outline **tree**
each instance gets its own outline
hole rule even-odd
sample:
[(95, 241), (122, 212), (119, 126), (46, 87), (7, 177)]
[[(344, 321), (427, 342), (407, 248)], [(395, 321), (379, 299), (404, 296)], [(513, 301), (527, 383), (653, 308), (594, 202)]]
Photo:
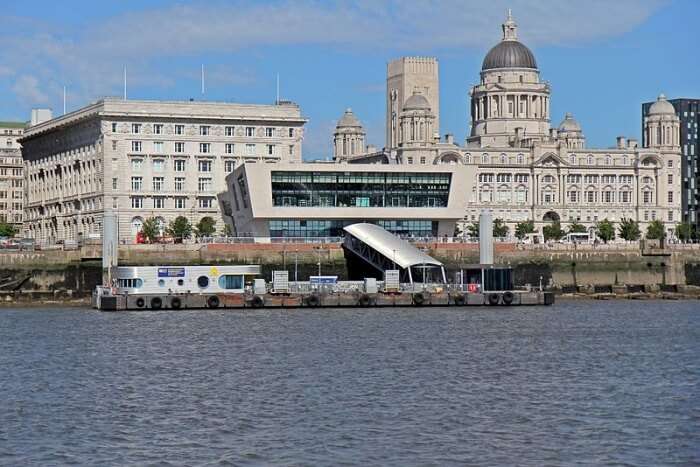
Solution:
[(568, 229), (568, 233), (586, 233), (587, 231), (586, 227), (576, 221), (574, 221), (569, 225)]
[(632, 219), (622, 218), (619, 225), (618, 229), (618, 233), (621, 238), (628, 241), (634, 241), (639, 240), (641, 234), (638, 222), (637, 222)]
[(675, 231), (676, 235), (680, 240), (684, 241), (688, 241), (695, 237), (695, 229), (693, 224), (687, 223), (681, 223), (676, 226)]
[(472, 238), (476, 238), (479, 237), (479, 222), (472, 222), (472, 223), (468, 225), (466, 231), (467, 229), (468, 236)]
[(544, 226), (542, 230), (545, 241), (552, 240), (560, 240), (565, 234), (564, 230), (562, 229), (559, 221), (555, 221), (550, 224)]
[(517, 223), (515, 229), (515, 237), (521, 240), (524, 239), (527, 235), (535, 232), (534, 222), (533, 220), (530, 220)]
[(186, 217), (182, 216), (179, 216), (172, 221), (171, 221), (166, 231), (169, 235), (177, 239), (181, 240), (190, 237), (192, 233), (192, 227), (190, 223)]
[(3, 221), (0, 221), (0, 236), (3, 237), (11, 237), (15, 236), (18, 232), (16, 228), (9, 224)]
[(496, 218), (493, 222), (493, 236), (496, 238), (503, 238), (508, 236), (509, 228), (505, 224), (505, 222), (501, 219)]
[(607, 243), (615, 238), (615, 228), (613, 223), (606, 218), (596, 223), (596, 233), (601, 240), (605, 243)]
[(153, 243), (157, 238), (160, 234), (160, 226), (158, 222), (155, 217), (151, 217), (144, 220), (142, 225), (141, 232), (147, 241), (149, 243)]
[(207, 237), (211, 236), (215, 233), (216, 229), (215, 230), (216, 221), (211, 217), (205, 216), (197, 223), (196, 228), (196, 235), (199, 237)]
[(647, 226), (646, 239), (656, 239), (660, 240), (665, 238), (665, 233), (663, 223), (659, 220), (654, 220)]
[(222, 234), (227, 237), (229, 237), (233, 235), (232, 229), (230, 225), (228, 224), (224, 224), (224, 226), (222, 230)]

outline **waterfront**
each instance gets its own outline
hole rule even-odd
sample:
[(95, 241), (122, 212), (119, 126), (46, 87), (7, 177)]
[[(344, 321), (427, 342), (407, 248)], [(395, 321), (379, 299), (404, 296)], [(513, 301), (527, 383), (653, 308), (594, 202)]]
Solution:
[(697, 301), (569, 301), (550, 307), (518, 309), (471, 308), (220, 311), (216, 310), (111, 314), (79, 309), (45, 310), (0, 310), (0, 421), (0, 465), (116, 465), (135, 464), (190, 465), (426, 465), (581, 464), (687, 465), (700, 462), (700, 313)]

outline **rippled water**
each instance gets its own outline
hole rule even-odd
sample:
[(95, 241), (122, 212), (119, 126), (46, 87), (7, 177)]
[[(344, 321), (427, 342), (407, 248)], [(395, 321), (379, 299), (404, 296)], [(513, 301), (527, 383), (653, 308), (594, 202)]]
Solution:
[(700, 302), (562, 302), (551, 308), (280, 311), (193, 311), (110, 314), (83, 310), (0, 310), (0, 464), (5, 465), (419, 465), (540, 465), (581, 464), (687, 465), (700, 463)]

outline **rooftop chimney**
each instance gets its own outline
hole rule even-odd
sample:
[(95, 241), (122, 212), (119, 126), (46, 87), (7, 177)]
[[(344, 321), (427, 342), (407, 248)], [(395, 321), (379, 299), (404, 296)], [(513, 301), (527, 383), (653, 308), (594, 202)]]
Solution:
[(616, 138), (617, 142), (617, 147), (618, 149), (622, 149), (626, 148), (626, 138), (623, 136), (619, 136)]
[(31, 114), (31, 119), (30, 126), (34, 126), (43, 123), (52, 119), (53, 118), (51, 109), (41, 108), (36, 109), (32, 109)]

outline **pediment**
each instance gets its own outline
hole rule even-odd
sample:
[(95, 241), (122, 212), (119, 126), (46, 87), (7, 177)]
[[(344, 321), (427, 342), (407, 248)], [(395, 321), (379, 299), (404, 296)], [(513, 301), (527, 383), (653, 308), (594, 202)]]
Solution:
[(568, 163), (558, 155), (554, 153), (547, 153), (540, 157), (534, 164), (535, 166), (552, 167), (556, 166), (557, 167), (563, 165), (568, 165)]

